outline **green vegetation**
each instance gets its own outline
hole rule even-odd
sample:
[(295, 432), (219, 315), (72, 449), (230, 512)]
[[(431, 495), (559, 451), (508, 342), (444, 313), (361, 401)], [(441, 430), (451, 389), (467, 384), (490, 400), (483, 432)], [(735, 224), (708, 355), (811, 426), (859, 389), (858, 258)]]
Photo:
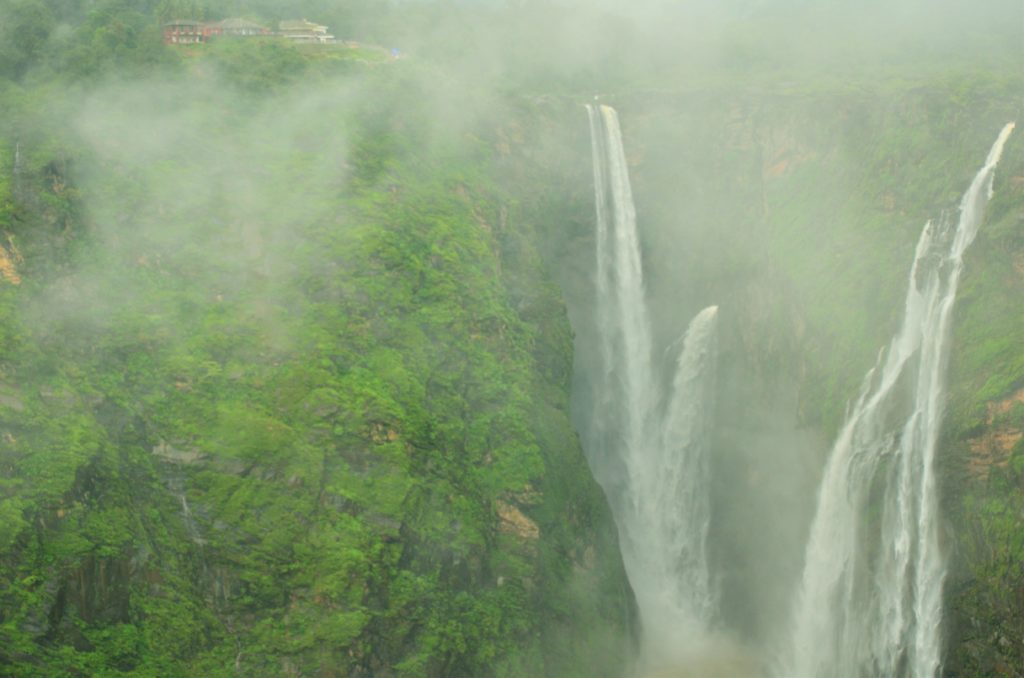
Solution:
[[(567, 415), (572, 342), (564, 309), (541, 264), (534, 223), (501, 184), (494, 111), (504, 105), (451, 88), (433, 90), (425, 65), (385, 62), (370, 51), (300, 48), (275, 40), (224, 41), (182, 50), (163, 48), (147, 4), (110, 3), (87, 13), (58, 51), (23, 42), (4, 63), (0, 237), (8, 274), (0, 284), (0, 669), (4, 675), (374, 675), (425, 676), (618, 675), (628, 656), (630, 603), (609, 514), (588, 471)], [(40, 35), (56, 30), (42, 3), (17, 4), (20, 31), (37, 21)]]

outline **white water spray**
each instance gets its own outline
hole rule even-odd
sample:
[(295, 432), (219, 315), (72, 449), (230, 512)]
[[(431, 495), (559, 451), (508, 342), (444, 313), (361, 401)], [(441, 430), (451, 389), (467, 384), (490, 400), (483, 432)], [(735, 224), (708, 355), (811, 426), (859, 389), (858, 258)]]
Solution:
[(946, 219), (927, 223), (918, 243), (909, 282), (902, 327), (865, 380), (861, 394), (840, 433), (824, 472), (793, 618), (792, 645), (779, 670), (779, 678), (845, 678), (859, 676), (901, 676), (933, 678), (939, 673), (941, 658), (941, 607), (945, 565), (939, 545), (937, 486), (934, 461), (945, 398), (944, 376), (949, 352), (951, 318), (965, 251), (974, 239), (991, 196), (994, 171), (1013, 126), (1006, 124), (961, 202), (958, 223)]
[(694, 318), (686, 332), (670, 385), (655, 370), (650, 320), (645, 300), (642, 266), (633, 202), (617, 113), (608, 106), (588, 106), (591, 129), (597, 221), (596, 308), (600, 361), (587, 451), (596, 475), (606, 492), (618, 525), (626, 569), (637, 599), (643, 628), (645, 662), (650, 666), (676, 663), (704, 642), (715, 607), (715, 597), (708, 570), (707, 537), (710, 514), (708, 452), (713, 401), (717, 307), (706, 308)]

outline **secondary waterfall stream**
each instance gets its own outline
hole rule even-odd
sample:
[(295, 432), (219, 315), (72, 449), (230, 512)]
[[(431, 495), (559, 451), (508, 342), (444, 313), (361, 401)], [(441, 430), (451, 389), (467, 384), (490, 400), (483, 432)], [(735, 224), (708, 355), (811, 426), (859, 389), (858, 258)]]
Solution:
[(965, 251), (975, 238), (991, 195), (994, 171), (1014, 125), (1006, 124), (961, 202), (958, 222), (945, 218), (926, 224), (917, 246), (909, 280), (902, 327), (866, 377), (860, 395), (840, 433), (824, 470), (793, 616), (792, 647), (779, 672), (780, 678), (844, 678), (852, 676), (908, 676), (926, 678), (937, 676), (941, 661), (941, 606), (945, 565), (940, 546), (935, 456), (945, 398), (945, 370), (949, 355), (951, 318)]
[(708, 568), (707, 538), (710, 516), (708, 448), (713, 404), (717, 307), (704, 308), (689, 324), (671, 377), (662, 378), (663, 366), (655, 362), (650, 319), (644, 293), (644, 282), (633, 201), (617, 113), (608, 106), (588, 106), (591, 129), (596, 209), (596, 320), (600, 363), (595, 381), (587, 449), (595, 475), (605, 490), (618, 526), (625, 567), (637, 599), (643, 631), (645, 663), (650, 666), (673, 663), (693, 649), (708, 631), (715, 606), (715, 594)]

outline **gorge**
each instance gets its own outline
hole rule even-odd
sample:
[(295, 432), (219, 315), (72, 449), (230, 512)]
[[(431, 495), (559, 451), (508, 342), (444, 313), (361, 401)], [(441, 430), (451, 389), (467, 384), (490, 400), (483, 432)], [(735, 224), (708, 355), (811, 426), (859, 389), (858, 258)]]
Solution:
[[(916, 248), (901, 330), (869, 375), (826, 464), (793, 608), (792, 644), (773, 673), (780, 676), (844, 676), (866, 672), (884, 675), (937, 676), (941, 664), (944, 558), (940, 551), (935, 453), (941, 423), (952, 314), (964, 253), (974, 239), (991, 196), (995, 169), (1013, 126), (1006, 125), (961, 202), (955, 227), (948, 216), (926, 225)], [(617, 114), (611, 107), (588, 105), (593, 152), (596, 217), (596, 310), (599, 349), (585, 446), (617, 519), (627, 572), (637, 597), (644, 641), (641, 665), (686, 665), (707, 639), (715, 613), (708, 559), (710, 436), (717, 306), (703, 310), (690, 324), (672, 386), (659, 385), (651, 362), (653, 351), (634, 207)], [(903, 403), (908, 382), (914, 384), (909, 405)]]
[[(754, 2), (515, 2), (15, 0), (0, 4), (0, 674), (15, 676), (207, 676), (793, 678), (822, 675), (1017, 677), (1024, 663), (1024, 226), (1024, 145), (1004, 124), (1021, 116), (1019, 1)], [(160, 27), (179, 19), (199, 24), (237, 16), (266, 27), (302, 15), (326, 22), (344, 43), (300, 46), (272, 36), (164, 46)]]

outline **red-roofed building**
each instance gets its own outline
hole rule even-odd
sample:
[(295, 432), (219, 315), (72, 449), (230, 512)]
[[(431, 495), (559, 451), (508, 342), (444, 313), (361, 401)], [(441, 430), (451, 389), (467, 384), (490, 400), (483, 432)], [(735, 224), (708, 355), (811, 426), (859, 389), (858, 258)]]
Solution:
[(163, 25), (163, 36), (165, 44), (194, 44), (205, 42), (208, 36), (204, 23), (196, 20), (181, 19), (168, 22)]
[(212, 37), (253, 37), (270, 35), (271, 31), (266, 27), (251, 21), (239, 18), (230, 18), (213, 22), (204, 22), (188, 19), (179, 19), (164, 24), (163, 29), (164, 43), (169, 44), (194, 44), (206, 42)]

